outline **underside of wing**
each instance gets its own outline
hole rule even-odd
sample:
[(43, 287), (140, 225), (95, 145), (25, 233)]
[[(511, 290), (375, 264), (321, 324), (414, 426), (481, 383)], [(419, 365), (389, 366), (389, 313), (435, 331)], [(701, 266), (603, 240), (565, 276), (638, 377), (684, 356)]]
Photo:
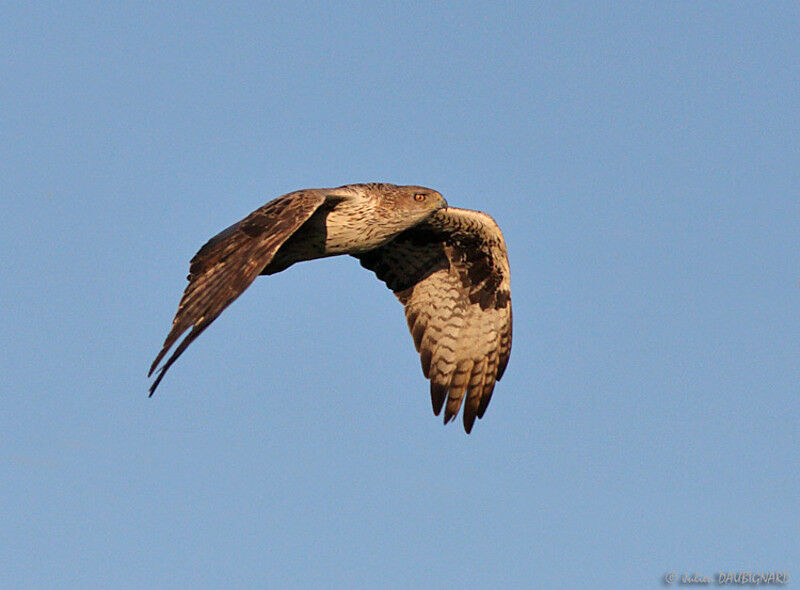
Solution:
[(433, 411), (438, 416), (444, 406), (444, 423), (452, 421), (463, 404), (463, 426), (469, 434), (476, 419), (484, 415), (496, 383), (503, 375), (510, 355), (512, 331), (509, 272), (506, 248), (501, 231), (491, 217), (480, 212), (450, 208), (438, 212), (421, 224), (405, 232), (385, 246), (357, 256), (364, 267), (370, 269), (393, 290), (405, 308), (407, 321), (417, 350), (420, 354), (423, 373), (429, 379)]
[(326, 193), (321, 190), (305, 190), (288, 194), (273, 200), (209, 240), (190, 261), (189, 283), (184, 292), (170, 331), (148, 374), (152, 375), (165, 355), (183, 333), (191, 328), (190, 332), (180, 343), (160, 369), (150, 389), (151, 396), (166, 372), (193, 340), (197, 338), (220, 314), (224, 309), (244, 291), (270, 262), (281, 245), (301, 227), (326, 200)]

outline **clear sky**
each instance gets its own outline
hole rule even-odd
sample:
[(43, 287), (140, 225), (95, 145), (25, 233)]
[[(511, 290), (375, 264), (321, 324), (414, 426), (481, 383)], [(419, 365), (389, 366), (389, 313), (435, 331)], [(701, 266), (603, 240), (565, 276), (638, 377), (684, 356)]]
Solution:
[[(713, 576), (720, 571), (786, 571), (800, 579), (800, 8), (792, 2), (553, 3), (251, 3), (3, 3), (0, 33), (1, 350), (0, 355), (0, 586), (11, 588), (436, 587), (656, 588), (667, 571)], [(365, 181), (426, 185), (441, 191), (452, 205), (488, 211), (505, 231), (512, 269), (515, 348), (488, 411), (470, 435), (432, 415), (427, 388), (398, 301), (351, 257), (309, 262), (257, 282), (194, 343), (148, 400), (146, 371), (164, 339), (185, 283), (189, 259), (205, 240), (267, 201), (290, 190)]]

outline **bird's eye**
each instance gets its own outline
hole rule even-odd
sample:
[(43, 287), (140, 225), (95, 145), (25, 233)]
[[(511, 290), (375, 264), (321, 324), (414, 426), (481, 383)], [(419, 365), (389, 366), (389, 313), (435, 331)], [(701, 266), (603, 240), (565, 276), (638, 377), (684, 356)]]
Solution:
[(426, 195), (422, 193), (416, 193), (414, 196), (415, 201), (420, 202), (424, 201), (426, 199)]

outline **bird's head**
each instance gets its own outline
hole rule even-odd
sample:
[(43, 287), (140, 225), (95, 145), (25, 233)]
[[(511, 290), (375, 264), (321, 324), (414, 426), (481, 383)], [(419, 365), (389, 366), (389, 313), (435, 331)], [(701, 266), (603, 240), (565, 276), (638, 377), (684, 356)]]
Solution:
[(338, 196), (347, 199), (371, 203), (368, 207), (377, 206), (382, 212), (381, 217), (387, 228), (391, 226), (396, 230), (403, 230), (411, 227), (424, 220), (439, 210), (448, 208), (447, 202), (440, 193), (432, 189), (420, 186), (401, 186), (385, 183), (349, 184), (329, 191), (329, 195)]
[(418, 186), (398, 186), (394, 196), (395, 198), (395, 205), (398, 209), (405, 210), (417, 217), (423, 218), (438, 210), (447, 208), (447, 202), (439, 192), (429, 188)]

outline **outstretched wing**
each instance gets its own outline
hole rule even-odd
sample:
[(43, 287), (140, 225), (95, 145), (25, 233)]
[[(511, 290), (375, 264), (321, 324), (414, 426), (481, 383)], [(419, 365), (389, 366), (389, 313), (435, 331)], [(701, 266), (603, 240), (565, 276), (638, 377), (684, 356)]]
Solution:
[(364, 267), (372, 271), (393, 291), (404, 306), (408, 325), (421, 360), (424, 375), (429, 379), (433, 411), (437, 416), (445, 405), (444, 422), (449, 422), (457, 414), (465, 396), (463, 421), (466, 432), (470, 432), (476, 418), (482, 418), (489, 403), (496, 381), (502, 377), (509, 359), (512, 336), (512, 318), (508, 261), (505, 243), (500, 229), (491, 217), (481, 212), (452, 208), (440, 211), (412, 229), (407, 230), (387, 245), (357, 256)]
[(191, 330), (160, 369), (150, 389), (151, 396), (167, 370), (184, 351), (220, 314), (223, 310), (247, 288), (271, 260), (280, 247), (326, 201), (326, 192), (322, 190), (301, 190), (280, 197), (268, 203), (209, 240), (190, 261), (189, 284), (184, 292), (170, 331), (148, 374), (152, 375), (167, 352), (187, 329)]

